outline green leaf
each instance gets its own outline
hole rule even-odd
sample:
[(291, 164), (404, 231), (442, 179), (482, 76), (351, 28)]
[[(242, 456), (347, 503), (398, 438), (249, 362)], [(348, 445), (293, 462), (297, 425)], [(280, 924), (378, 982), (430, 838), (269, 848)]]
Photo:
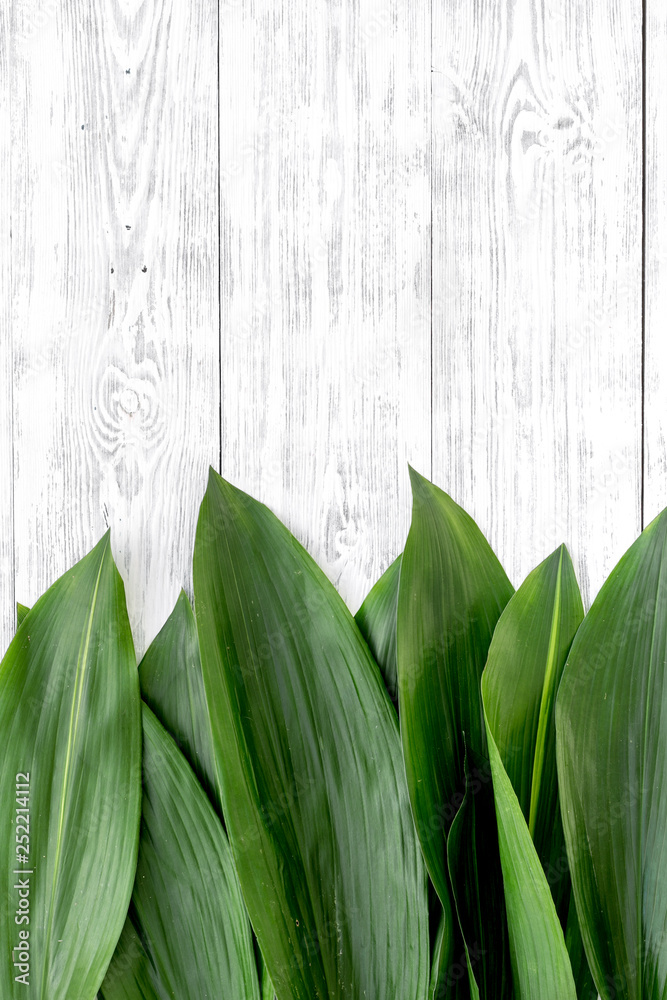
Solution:
[(18, 629), (26, 617), (30, 609), (30, 608), (20, 603), (17, 603), (17, 627)]
[(558, 771), (562, 814), (575, 898), (589, 965), (601, 997), (634, 1000), (662, 1000), (667, 994), (667, 798), (664, 787), (667, 770), (667, 511), (649, 525), (616, 566), (594, 602), (573, 643), (558, 694), (556, 714)]
[(532, 571), (509, 602), (498, 623), (491, 643), (485, 674), (485, 708), (501, 759), (517, 796), (541, 861), (548, 875), (555, 901), (564, 926), (567, 918), (570, 888), (558, 799), (554, 715), (556, 694), (570, 646), (583, 617), (583, 606), (572, 563), (565, 546), (561, 546)]
[(156, 982), (156, 975), (138, 934), (130, 918), (127, 917), (120, 939), (106, 975), (98, 1000), (168, 1000), (168, 994), (161, 990)]
[[(144, 759), (143, 770), (144, 797), (137, 873), (129, 916), (147, 960), (141, 956), (141, 973), (147, 977), (155, 995), (160, 998), (226, 996), (260, 1000), (251, 933), (225, 832), (209, 801), (177, 745), (145, 704), (143, 708)], [(128, 955), (121, 943), (101, 991), (106, 1000), (115, 1000), (118, 983), (136, 978), (132, 962), (136, 949)], [(129, 992), (127, 996), (141, 998), (141, 991)]]
[(473, 1000), (481, 995), (486, 1000), (509, 1000), (512, 996), (512, 976), (507, 925), (490, 768), (487, 759), (471, 754), (466, 758), (466, 789), (463, 801), (450, 828), (447, 844), (447, 859), (455, 907), (464, 945), (470, 985), (470, 994)]
[(495, 629), (484, 674), (485, 707), (503, 765), (516, 793), (550, 886), (563, 928), (567, 927), (566, 942), (573, 965), (578, 996), (590, 998), (592, 982), (585, 960), (575, 912), (570, 905), (571, 887), (558, 799), (556, 760), (555, 715), (556, 695), (571, 644), (585, 613), (571, 560), (565, 545), (561, 545), (531, 572), (508, 603)]
[(429, 993), (429, 1000), (447, 1000), (451, 995), (451, 984), (449, 980), (449, 975), (454, 955), (454, 921), (450, 906), (446, 912), (442, 912), (433, 949)]
[[(219, 816), (224, 823), (215, 770), (211, 728), (205, 693), (197, 630), (193, 612), (187, 595), (182, 590), (174, 608), (166, 623), (150, 645), (139, 667), (141, 690), (145, 701), (165, 728), (175, 740), (202, 785)], [(264, 981), (261, 954), (257, 948), (259, 981)]]
[(396, 629), (400, 568), (402, 556), (398, 556), (372, 588), (355, 617), (358, 626), (380, 668), (388, 692), (396, 707), (398, 702), (397, 656), (396, 645)]
[(182, 591), (170, 616), (147, 650), (139, 667), (139, 676), (143, 699), (177, 743), (218, 812), (222, 816), (216, 782), (209, 715), (206, 700), (196, 625), (191, 606), (186, 594)]
[[(570, 557), (565, 546), (561, 546), (531, 572), (507, 605), (496, 627), (490, 647), (485, 674), (485, 708), (501, 759), (517, 796), (543, 865), (551, 860), (554, 824), (558, 818), (558, 805), (554, 714), (556, 694), (570, 646), (584, 615), (582, 601)], [(561, 833), (558, 850), (563, 846)]]
[(428, 986), (428, 927), (425, 874), (412, 824), (395, 715), (376, 666), (348, 610), (312, 559), (268, 509), (212, 473), (200, 513), (194, 560), (195, 608), (225, 817), (245, 901), (279, 1000), (390, 997), (394, 1000), (421, 1000)]
[[(108, 533), (92, 552), (55, 583), (26, 616), (0, 667), (0, 728), (4, 745), (0, 774), (0, 844), (4, 844), (0, 869), (0, 936), (4, 942), (0, 967), (0, 995), (7, 1000), (21, 997), (49, 1000), (95, 997), (123, 927), (135, 875), (141, 796), (141, 743), (139, 682), (122, 581), (112, 560)], [(17, 981), (11, 955), (21, 930), (29, 931), (29, 987)], [(16, 835), (26, 836), (14, 821), (19, 807), (29, 809), (29, 867), (17, 864)], [(20, 879), (29, 881), (29, 924), (16, 925)], [(29, 802), (17, 793), (17, 776), (29, 775)]]
[(568, 912), (565, 930), (565, 942), (569, 957), (578, 997), (582, 1000), (598, 1000), (598, 992), (588, 965), (582, 938), (581, 931), (574, 898), (574, 893), (570, 890)]
[(261, 1000), (274, 1000), (275, 996), (275, 992), (267, 966), (262, 957), (260, 951), (260, 963), (261, 973), (260, 977), (261, 991)]
[(444, 906), (447, 893), (446, 834), (460, 804), (465, 785), (463, 732), (471, 752), (485, 755), (484, 727), (479, 686), (493, 630), (513, 590), (498, 560), (473, 520), (447, 495), (411, 470), (413, 497), (412, 522), (402, 561), (399, 590), (397, 640), (401, 733), (412, 808), (428, 870)]
[[(498, 836), (510, 940), (510, 951), (516, 1000), (576, 1000), (576, 990), (563, 933), (551, 892), (518, 800), (504, 767), (487, 716), (486, 724), (498, 830)], [(483, 695), (486, 702), (486, 674), (482, 682)]]

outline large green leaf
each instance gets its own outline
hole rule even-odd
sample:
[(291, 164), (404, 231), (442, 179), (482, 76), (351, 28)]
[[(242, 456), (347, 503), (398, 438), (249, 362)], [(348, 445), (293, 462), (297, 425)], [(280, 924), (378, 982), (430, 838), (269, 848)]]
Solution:
[(147, 650), (139, 667), (140, 684), (143, 699), (177, 743), (220, 815), (221, 811), (215, 775), (209, 714), (206, 701), (196, 625), (191, 606), (186, 594), (182, 591), (170, 616)]
[(561, 546), (531, 572), (507, 605), (496, 627), (490, 647), (485, 674), (485, 708), (502, 762), (515, 790), (541, 860), (545, 866), (562, 855), (563, 843), (558, 804), (554, 715), (556, 694), (570, 646), (584, 615), (580, 594), (571, 560), (565, 546)]
[(394, 704), (398, 703), (397, 655), (396, 648), (396, 629), (401, 555), (389, 567), (372, 588), (355, 617), (358, 626), (379, 666), (387, 689)]
[[(143, 781), (144, 793), (138, 865), (130, 912), (132, 931), (120, 944), (101, 990), (105, 1000), (115, 1000), (119, 996), (142, 998), (143, 978), (148, 980), (156, 998), (227, 997), (243, 1000), (259, 1000), (259, 991), (251, 933), (225, 832), (209, 801), (180, 750), (149, 708), (143, 705)], [(142, 953), (137, 950), (137, 938), (142, 946)]]
[(481, 705), (480, 682), (493, 630), (513, 590), (498, 560), (473, 520), (446, 494), (411, 470), (413, 497), (412, 523), (402, 560), (399, 591), (397, 633), (399, 699), (403, 748), (413, 813), (429, 873), (444, 904), (447, 891), (446, 834), (462, 800), (464, 788), (464, 737), (472, 753), (485, 755), (484, 725)]
[(576, 966), (575, 979), (579, 996), (590, 998), (592, 980), (583, 956), (581, 939), (574, 909), (570, 907), (571, 887), (558, 800), (556, 760), (555, 717), (556, 695), (571, 643), (584, 615), (583, 606), (571, 559), (565, 546), (561, 545), (531, 572), (507, 604), (495, 629), (484, 674), (485, 708), (503, 765), (516, 793), (550, 886), (563, 928), (568, 928), (566, 939), (568, 951)]
[[(486, 722), (489, 749), (508, 924), (515, 1000), (576, 1000), (576, 988), (561, 926), (550, 889), (517, 797), (502, 762), (487, 717)], [(481, 685), (486, 699), (485, 676)]]
[(493, 791), (488, 760), (469, 753), (466, 757), (466, 789), (463, 801), (450, 828), (447, 843), (447, 858), (454, 903), (463, 940), (472, 1000), (481, 996), (486, 1000), (509, 1000), (512, 996), (512, 977), (507, 922), (503, 890), (503, 882), (496, 829)]
[[(0, 995), (5, 999), (24, 997), (36, 1000), (68, 1000), (95, 997), (123, 927), (135, 875), (141, 796), (141, 740), (139, 683), (122, 582), (113, 562), (108, 533), (91, 553), (55, 583), (26, 616), (0, 667), (0, 731), (4, 745), (0, 774), (0, 844), (4, 844), (0, 869), (0, 935), (3, 945), (0, 969)], [(29, 932), (29, 986), (17, 981), (11, 954), (22, 930)], [(19, 906), (18, 881), (29, 882), (29, 923), (17, 925), (14, 918)], [(17, 836), (29, 836), (29, 864), (20, 864)], [(18, 808), (29, 810), (30, 834), (23, 833), (16, 819)], [(29, 775), (29, 801), (17, 792), (17, 775)]]
[(649, 525), (612, 572), (592, 606), (573, 643), (558, 694), (556, 715), (558, 771), (562, 813), (575, 897), (587, 956), (598, 990), (604, 999), (661, 1000), (667, 995), (667, 795), (664, 790), (667, 765), (667, 511)]
[(428, 986), (428, 925), (425, 874), (412, 823), (395, 715), (378, 670), (348, 610), (312, 559), (268, 509), (212, 473), (199, 516), (194, 563), (195, 607), (225, 818), (244, 897), (279, 1000), (390, 997), (394, 1000), (421, 1000)]

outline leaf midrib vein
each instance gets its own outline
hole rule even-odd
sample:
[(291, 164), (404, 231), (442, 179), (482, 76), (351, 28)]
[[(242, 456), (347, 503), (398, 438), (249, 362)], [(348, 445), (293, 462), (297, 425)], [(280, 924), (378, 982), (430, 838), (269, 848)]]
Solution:
[(105, 546), (100, 563), (90, 608), (83, 649), (78, 659), (69, 725), (62, 798), (59, 816), (54, 869), (47, 930), (44, 944), (42, 974), (40, 993), (42, 1000), (46, 997), (45, 991), (49, 952), (53, 926), (55, 897), (58, 882), (60, 861), (62, 850), (62, 838), (70, 768), (74, 745), (78, 728), (83, 686), (88, 664), (88, 659), (92, 626), (97, 600), (101, 575), (107, 550)]

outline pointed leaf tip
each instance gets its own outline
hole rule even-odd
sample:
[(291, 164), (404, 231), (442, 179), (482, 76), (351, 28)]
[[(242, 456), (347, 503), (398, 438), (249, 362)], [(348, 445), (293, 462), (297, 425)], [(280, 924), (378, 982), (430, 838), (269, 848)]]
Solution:
[(413, 497), (421, 496), (430, 497), (436, 488), (427, 478), (422, 475), (410, 465), (408, 465), (410, 479)]

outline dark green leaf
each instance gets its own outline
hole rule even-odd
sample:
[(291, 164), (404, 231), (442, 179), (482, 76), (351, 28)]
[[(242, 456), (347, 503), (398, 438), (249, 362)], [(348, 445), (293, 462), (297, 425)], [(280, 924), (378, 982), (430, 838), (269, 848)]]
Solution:
[(138, 865), (130, 912), (131, 927), (123, 937), (101, 990), (106, 1000), (124, 997), (140, 1000), (148, 982), (156, 998), (234, 997), (259, 1000), (259, 991), (251, 933), (225, 832), (209, 801), (180, 750), (147, 706), (143, 707), (144, 760), (143, 767), (144, 795)]
[(566, 548), (562, 545), (532, 571), (505, 608), (495, 629), (484, 674), (485, 707), (503, 765), (516, 793), (550, 886), (563, 928), (569, 927), (566, 942), (573, 965), (578, 996), (589, 1000), (592, 981), (586, 965), (576, 917), (571, 917), (571, 887), (558, 800), (554, 715), (556, 694), (571, 644), (584, 615), (583, 606), (572, 563)]
[(168, 994), (159, 988), (155, 971), (130, 918), (128, 917), (104, 981), (102, 989), (98, 995), (98, 1000), (171, 1000)]
[(401, 555), (389, 567), (370, 591), (355, 617), (360, 630), (380, 668), (388, 693), (397, 708), (398, 702), (397, 657), (396, 650), (396, 628)]
[(401, 730), (408, 783), (415, 821), (431, 878), (444, 904), (447, 891), (446, 834), (460, 804), (465, 786), (463, 733), (472, 752), (485, 755), (484, 727), (479, 686), (493, 630), (513, 590), (500, 564), (474, 521), (447, 495), (411, 470), (414, 515), (401, 566), (399, 593), (397, 641)]
[(662, 1000), (667, 994), (667, 796), (663, 785), (667, 769), (667, 511), (650, 524), (617, 565), (600, 592), (576, 636), (562, 678), (556, 709), (558, 771), (563, 821), (577, 909), (589, 964), (601, 997), (630, 1000)]
[(139, 667), (141, 689), (144, 700), (177, 743), (220, 815), (221, 811), (216, 784), (209, 716), (206, 701), (196, 625), (187, 595), (182, 591), (169, 618), (149, 647)]
[(570, 891), (569, 899), (568, 914), (565, 930), (565, 941), (571, 965), (578, 998), (582, 1000), (598, 1000), (598, 992), (589, 969), (582, 938), (573, 892)]
[[(515, 792), (504, 768), (487, 717), (486, 722), (494, 795), (509, 933), (514, 986), (516, 1000), (576, 1000), (576, 990), (562, 929), (548, 883)], [(486, 674), (482, 682), (482, 690), (486, 701)]]
[[(141, 795), (141, 743), (139, 682), (122, 581), (112, 560), (108, 533), (92, 552), (54, 584), (27, 615), (0, 667), (0, 731), (3, 737), (3, 756), (0, 768), (0, 844), (5, 844), (0, 872), (0, 936), (4, 943), (0, 968), (0, 995), (5, 999), (24, 997), (54, 1000), (95, 997), (123, 927), (135, 874)], [(30, 810), (29, 867), (17, 863), (16, 835), (25, 836), (16, 822), (18, 804), (17, 779), (29, 773), (29, 801), (20, 807)], [(22, 930), (29, 931), (30, 959), (29, 987), (17, 981), (11, 954)], [(29, 924), (15, 924), (21, 878), (29, 880)], [(14, 875), (15, 870), (33, 874)]]
[(441, 914), (440, 922), (434, 944), (432, 960), (429, 993), (429, 1000), (449, 1000), (452, 994), (449, 975), (454, 955), (454, 922), (451, 908)]
[(260, 963), (261, 971), (260, 979), (261, 987), (261, 1000), (274, 1000), (275, 996), (275, 991), (265, 962), (261, 959)]
[(496, 829), (493, 791), (488, 760), (469, 754), (467, 761), (466, 789), (463, 801), (450, 828), (447, 845), (448, 865), (455, 907), (464, 944), (472, 999), (480, 995), (487, 1000), (509, 1000), (512, 996), (512, 977), (502, 875)]
[(428, 987), (428, 926), (425, 876), (411, 818), (395, 715), (376, 666), (349, 612), (325, 577), (283, 525), (263, 506), (212, 473), (198, 522), (194, 569), (197, 623), (225, 817), (247, 907), (279, 1000), (307, 1000), (361, 997), (421, 1000)]

